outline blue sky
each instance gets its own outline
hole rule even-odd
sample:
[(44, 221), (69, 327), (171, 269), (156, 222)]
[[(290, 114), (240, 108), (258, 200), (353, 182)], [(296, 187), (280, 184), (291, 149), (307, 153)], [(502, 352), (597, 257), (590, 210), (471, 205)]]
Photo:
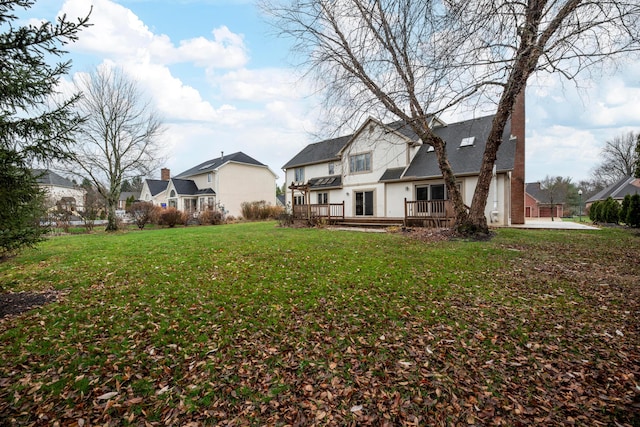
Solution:
[[(214, 0), (39, 0), (33, 8), (20, 15), (26, 18), (52, 20), (61, 12), (70, 17), (85, 15), (93, 4), (92, 27), (80, 33), (80, 41), (68, 47), (74, 66), (72, 74), (89, 71), (102, 64), (116, 64), (139, 79), (141, 86), (154, 101), (167, 126), (163, 139), (167, 157), (166, 166), (175, 174), (221, 154), (242, 151), (269, 166), (283, 180), (282, 166), (308, 143), (316, 142), (318, 135), (331, 136), (332, 129), (319, 129), (316, 100), (311, 96), (308, 82), (299, 79), (299, 71), (290, 66), (288, 41), (275, 37), (253, 1)], [(599, 151), (606, 140), (629, 131), (640, 132), (640, 62), (629, 62), (600, 76), (580, 81), (580, 88), (551, 76), (542, 76), (531, 81), (527, 90), (526, 181), (533, 182), (550, 175), (570, 176), (575, 181), (588, 178), (591, 170), (599, 161)], [(470, 117), (444, 116), (446, 122)]]

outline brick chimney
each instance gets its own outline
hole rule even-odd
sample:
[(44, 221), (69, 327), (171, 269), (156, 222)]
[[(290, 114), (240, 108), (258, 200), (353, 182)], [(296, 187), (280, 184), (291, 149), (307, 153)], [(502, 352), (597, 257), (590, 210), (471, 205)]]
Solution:
[(161, 171), (161, 180), (165, 181), (169, 181), (170, 179), (170, 169), (166, 168), (162, 168)]
[(517, 97), (513, 109), (511, 117), (511, 135), (516, 138), (514, 169), (512, 173), (511, 184), (511, 224), (525, 224), (525, 117), (525, 92), (526, 88), (523, 88), (521, 92)]

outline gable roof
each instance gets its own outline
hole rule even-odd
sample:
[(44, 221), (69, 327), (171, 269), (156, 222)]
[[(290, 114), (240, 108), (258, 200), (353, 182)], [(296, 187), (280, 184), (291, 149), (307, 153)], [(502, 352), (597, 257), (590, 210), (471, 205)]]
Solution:
[(223, 165), (229, 162), (243, 163), (245, 164), (266, 167), (264, 164), (241, 152), (237, 152), (228, 155), (224, 155), (220, 157), (203, 162), (177, 175), (176, 178), (188, 178), (188, 177), (214, 171)]
[(297, 154), (282, 167), (283, 169), (287, 169), (306, 165), (340, 159), (339, 153), (341, 150), (349, 141), (352, 138), (353, 134), (343, 136), (307, 145), (304, 149)]
[[(434, 129), (434, 133), (446, 142), (447, 157), (456, 176), (479, 173), (488, 136), (491, 129), (493, 116), (486, 116), (455, 123)], [(426, 178), (441, 177), (442, 173), (439, 168), (436, 155), (429, 145), (423, 145), (419, 149), (411, 163), (403, 175), (404, 178)], [(510, 141), (510, 120), (505, 127), (503, 142), (498, 150), (496, 164), (496, 172), (513, 171), (515, 155), (515, 141)], [(462, 138), (475, 137), (473, 144), (461, 147)]]
[(587, 200), (586, 203), (592, 203), (601, 200), (605, 200), (609, 197), (616, 199), (623, 199), (627, 195), (640, 194), (640, 179), (630, 176), (628, 176), (621, 179), (617, 182), (599, 192)]
[[(439, 121), (433, 129), (434, 133), (443, 139), (447, 144), (447, 155), (455, 175), (466, 175), (479, 173), (487, 138), (489, 134), (494, 116), (491, 115), (450, 124), (445, 124)], [(392, 168), (385, 171), (379, 181), (392, 181), (406, 179), (442, 177), (435, 154), (429, 145), (422, 145), (412, 160), (409, 166), (405, 168)], [(285, 169), (340, 159), (339, 153), (348, 144), (355, 134), (338, 137), (308, 145), (282, 167)], [(503, 142), (499, 148), (496, 163), (496, 171), (501, 172), (513, 170), (515, 155), (515, 140), (510, 139), (510, 119), (506, 124), (503, 136)], [(391, 131), (397, 132), (412, 141), (420, 143), (419, 137), (408, 124), (401, 121), (397, 121), (383, 126), (387, 127)], [(461, 139), (473, 137), (473, 143), (467, 146), (460, 147)]]
[(147, 179), (146, 182), (149, 188), (150, 193), (154, 197), (160, 193), (165, 191), (166, 190), (168, 185), (168, 181)]
[(187, 180), (175, 178), (171, 178), (171, 182), (177, 194), (184, 195), (193, 195), (197, 194), (198, 190), (197, 186), (193, 180)]
[(47, 169), (33, 169), (32, 173), (35, 178), (37, 183), (43, 185), (49, 185), (53, 186), (70, 188), (74, 188), (73, 182), (68, 179), (63, 177), (52, 171)]

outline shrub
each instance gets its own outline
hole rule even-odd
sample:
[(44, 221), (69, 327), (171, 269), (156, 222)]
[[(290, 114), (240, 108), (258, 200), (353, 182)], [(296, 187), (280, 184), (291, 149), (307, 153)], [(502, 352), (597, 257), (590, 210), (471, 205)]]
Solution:
[(599, 212), (601, 204), (601, 202), (599, 201), (594, 201), (589, 208), (589, 212), (588, 212), (590, 220), (594, 222), (599, 222)]
[(182, 212), (173, 207), (168, 207), (160, 212), (159, 217), (159, 222), (158, 220), (159, 225), (167, 226), (172, 229), (176, 225), (185, 223), (185, 218)]
[(635, 194), (630, 197), (630, 201), (625, 221), (628, 226), (633, 227), (640, 227), (640, 194)]
[(220, 224), (224, 223), (224, 216), (222, 212), (215, 210), (206, 210), (201, 212), (199, 218), (202, 224), (220, 225)]
[(627, 223), (627, 217), (629, 209), (629, 207), (631, 199), (631, 195), (627, 194), (624, 198), (620, 209), (619, 216), (620, 221)]
[(264, 201), (244, 202), (241, 204), (242, 216), (247, 220), (256, 220), (277, 219), (284, 210), (282, 207), (272, 205), (263, 200)]
[(619, 203), (614, 200), (614, 199), (610, 197), (605, 200), (602, 215), (604, 222), (609, 223), (617, 224), (619, 221), (619, 213), (620, 207)]
[(133, 217), (134, 221), (139, 229), (143, 229), (147, 223), (151, 223), (157, 221), (158, 211), (159, 208), (154, 205), (150, 202), (139, 201), (141, 202), (135, 202), (131, 204), (128, 210), (129, 214)]

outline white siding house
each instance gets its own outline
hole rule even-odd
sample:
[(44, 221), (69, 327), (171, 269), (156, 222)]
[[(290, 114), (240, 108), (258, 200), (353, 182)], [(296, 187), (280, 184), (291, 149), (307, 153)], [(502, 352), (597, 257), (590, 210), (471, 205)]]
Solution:
[[(283, 166), (288, 188), (287, 203), (292, 205), (311, 204), (343, 204), (344, 218), (381, 218), (405, 220), (407, 207), (413, 202), (424, 201), (424, 204), (413, 204), (443, 215), (448, 197), (443, 179), (432, 147), (423, 144), (410, 127), (401, 122), (385, 124), (370, 118), (353, 134), (308, 145)], [(490, 129), (493, 115), (451, 124), (446, 124), (438, 120), (432, 120), (432, 129), (446, 141), (447, 153), (461, 190), (464, 203), (470, 205), (477, 181), (487, 136)], [(497, 160), (485, 214), (490, 225), (509, 225), (511, 220), (512, 196), (512, 176), (515, 166), (516, 147), (518, 143), (524, 145), (524, 138), (519, 139), (512, 136), (510, 122), (505, 131)]]

